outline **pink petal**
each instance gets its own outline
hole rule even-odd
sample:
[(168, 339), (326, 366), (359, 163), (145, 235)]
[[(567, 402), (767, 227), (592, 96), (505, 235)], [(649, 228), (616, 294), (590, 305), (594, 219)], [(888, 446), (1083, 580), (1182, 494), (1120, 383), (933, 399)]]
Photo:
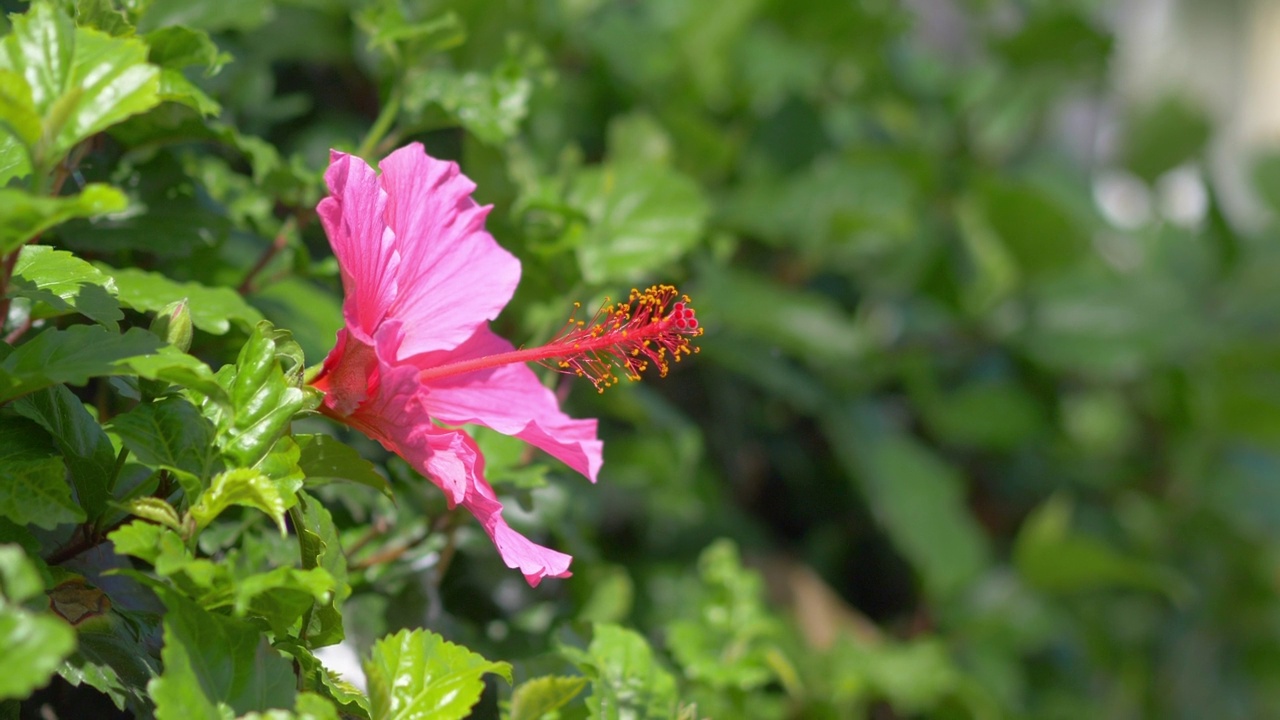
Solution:
[(397, 236), (400, 259), (398, 286), (401, 291), (390, 314), (404, 321), (405, 335), (399, 358), (453, 348), (471, 336), (480, 325), (495, 318), (510, 299), (520, 278), (520, 263), (484, 230), (484, 221), (490, 207), (479, 207), (471, 197), (475, 184), (459, 172), (457, 164), (430, 158), (416, 142), (394, 152), (381, 161), (381, 182), (388, 197), (385, 217)]
[(462, 503), (479, 521), (497, 548), (505, 564), (510, 568), (519, 569), (531, 586), (537, 586), (543, 577), (567, 577), (571, 575), (568, 569), (573, 557), (536, 544), (510, 527), (502, 516), (503, 508), (492, 488), (483, 477), (484, 460), (473, 440), (465, 432), (434, 429), (432, 443), (438, 455), (450, 455), (456, 448), (465, 447), (463, 453), (447, 461), (448, 465), (466, 467), (469, 475), (467, 496)]
[[(526, 364), (518, 363), (428, 381), (422, 402), (431, 416), (451, 425), (480, 424), (502, 433), (520, 438), (556, 457), (594, 482), (602, 462), (602, 443), (597, 437), (597, 423), (595, 419), (576, 420), (560, 411), (554, 392), (542, 385), (535, 373)], [(515, 349), (508, 341), (496, 335), (487, 326), (481, 328), (463, 344), (451, 351), (424, 355), (414, 358), (413, 363), (424, 369), (450, 363), (507, 352)]]
[(397, 294), (396, 272), (400, 262), (394, 234), (384, 221), (387, 198), (373, 170), (360, 158), (334, 151), (325, 178), (331, 194), (319, 203), (317, 210), (341, 269), (345, 293), (344, 316), (348, 328), (366, 344), (372, 344), (372, 337), (387, 313)]
[[(474, 441), (462, 431), (446, 430), (432, 425), (416, 400), (405, 402), (398, 412), (391, 406), (401, 404), (405, 396), (391, 392), (389, 401), (379, 397), (369, 406), (362, 407), (352, 419), (354, 424), (397, 454), (444, 491), (452, 506), (459, 503), (473, 514), (493, 541), (506, 565), (522, 572), (531, 586), (537, 586), (543, 577), (568, 577), (572, 557), (536, 544), (511, 528), (502, 516), (503, 508), (492, 488), (483, 477), (484, 459)], [(397, 385), (402, 379), (392, 376), (391, 381)]]

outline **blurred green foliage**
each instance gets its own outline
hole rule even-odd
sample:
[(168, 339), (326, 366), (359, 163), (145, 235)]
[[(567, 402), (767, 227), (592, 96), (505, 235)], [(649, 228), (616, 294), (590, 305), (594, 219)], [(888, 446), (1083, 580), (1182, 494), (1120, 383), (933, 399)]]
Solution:
[[(1127, 107), (1106, 80), (1115, 41), (1098, 2), (707, 1), (45, 0), (11, 4), (0, 56), (0, 244), (8, 278), (0, 364), (0, 628), (0, 717), (34, 717), (40, 704), (161, 717), (500, 717), (508, 718), (1267, 717), (1280, 715), (1280, 266), (1272, 222), (1245, 232), (1228, 220), (1219, 186), (1202, 171), (1213, 123), (1184, 97)], [(317, 400), (300, 380), (329, 350), (341, 322), (339, 273), (313, 213), (330, 147), (376, 159), (411, 140), (461, 164), (493, 211), (488, 228), (524, 264), (523, 284), (496, 326), (517, 344), (551, 337), (571, 308), (660, 279), (691, 293), (706, 331), (700, 353), (663, 380), (596, 392), (564, 378), (571, 414), (600, 418), (606, 461), (597, 488), (497, 433), (477, 433), (494, 483), (548, 543), (575, 555), (574, 577), (530, 589), (436, 490), (370, 440), (309, 415)], [(1145, 188), (1183, 171), (1205, 183), (1204, 217), (1111, 222), (1093, 195), (1101, 171), (1122, 172)], [(1072, 147), (1063, 120), (1069, 102), (1117, 105), (1120, 147), (1106, 167)], [(344, 639), (366, 660), (367, 695), (341, 680), (314, 651)], [(184, 299), (187, 349), (146, 330)], [(1280, 165), (1270, 156), (1253, 173), (1260, 198), (1278, 205)], [(946, 33), (926, 20), (947, 9)]]

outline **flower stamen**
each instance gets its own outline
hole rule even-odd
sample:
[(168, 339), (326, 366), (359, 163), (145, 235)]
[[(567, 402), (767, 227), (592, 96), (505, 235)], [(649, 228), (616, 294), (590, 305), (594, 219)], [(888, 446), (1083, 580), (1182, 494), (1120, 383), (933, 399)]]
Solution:
[(634, 382), (651, 367), (656, 367), (660, 376), (666, 377), (671, 364), (699, 351), (690, 341), (703, 333), (688, 295), (680, 295), (674, 286), (654, 285), (643, 291), (633, 289), (627, 302), (610, 303), (607, 299), (589, 321), (578, 320), (575, 313), (582, 306), (575, 302), (575, 310), (555, 338), (545, 345), (438, 366), (421, 372), (418, 379), (426, 381), (518, 362), (536, 362), (549, 368), (589, 379), (599, 392), (620, 382), (619, 373)]

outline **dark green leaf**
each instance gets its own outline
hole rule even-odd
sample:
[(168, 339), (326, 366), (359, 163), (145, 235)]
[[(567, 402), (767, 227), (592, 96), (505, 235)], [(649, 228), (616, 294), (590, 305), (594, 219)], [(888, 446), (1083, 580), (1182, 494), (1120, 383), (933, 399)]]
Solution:
[(483, 676), (490, 673), (497, 674), (511, 682), (511, 667), (506, 663), (489, 661), (465, 648), (445, 641), (439, 635), (423, 630), (404, 630), (380, 640), (373, 647), (371, 656), (364, 666), (368, 682), (372, 716), (388, 720), (406, 720), (425, 717), (448, 720), (467, 717), (484, 688)]
[(191, 403), (180, 397), (166, 397), (154, 402), (140, 404), (132, 410), (112, 418), (109, 427), (141, 463), (174, 471), (188, 494), (189, 501), (194, 501), (222, 465), (213, 441), (214, 430), (211, 424)]
[(346, 637), (341, 609), (342, 603), (350, 594), (346, 556), (343, 551), (338, 532), (330, 513), (318, 500), (303, 493), (299, 493), (299, 505), (301, 521), (295, 529), (300, 547), (303, 567), (308, 569), (322, 568), (335, 580), (334, 592), (326, 601), (317, 603), (311, 625), (307, 630), (306, 637), (313, 648), (339, 643)]
[(296, 694), (294, 676), (289, 662), (270, 647), (257, 628), (247, 622), (206, 612), (175, 591), (161, 587), (157, 592), (168, 609), (164, 619), (163, 674), (149, 684), (148, 689), (156, 701), (158, 720), (185, 720), (191, 717), (221, 718), (216, 708), (225, 704), (237, 714), (293, 706)]
[(116, 451), (103, 429), (75, 395), (65, 386), (59, 385), (38, 391), (15, 401), (13, 407), (17, 413), (37, 423), (49, 432), (64, 459), (80, 505), (91, 520), (97, 519), (105, 510), (115, 478), (115, 465)]
[(965, 506), (962, 479), (957, 472), (923, 444), (904, 435), (879, 433), (855, 419), (853, 414), (831, 413), (826, 420), (827, 435), (850, 474), (858, 479), (876, 516), (898, 548), (919, 572), (926, 587), (937, 596), (947, 597), (963, 590), (989, 563), (989, 550), (985, 537)]
[(377, 490), (388, 497), (393, 497), (390, 485), (386, 478), (375, 470), (374, 465), (360, 456), (356, 450), (329, 435), (319, 434), (304, 434), (293, 436), (301, 450), (301, 456), (298, 462), (308, 485), (321, 485), (333, 482), (354, 482)]
[(162, 379), (186, 385), (221, 402), (225, 401), (225, 393), (213, 379), (208, 367), (195, 358), (165, 346), (158, 337), (140, 328), (131, 328), (122, 335), (98, 326), (76, 325), (65, 330), (49, 329), (17, 348), (0, 362), (0, 402), (58, 383), (85, 384), (90, 377), (133, 373), (152, 379)]
[(1133, 172), (1148, 183), (1153, 183), (1163, 174), (1182, 164), (1197, 160), (1212, 135), (1212, 125), (1205, 113), (1195, 105), (1177, 97), (1166, 97), (1159, 102), (1142, 108), (1129, 119), (1125, 141), (1123, 163)]
[(1185, 591), (1175, 575), (1160, 566), (1124, 555), (1099, 539), (1072, 532), (1070, 528), (1072, 509), (1070, 501), (1061, 496), (1055, 496), (1042, 505), (1026, 522), (1018, 536), (1014, 549), (1014, 560), (1019, 571), (1031, 584), (1049, 592), (1068, 593), (1110, 587), (1130, 587), (1173, 593)]
[(0, 514), (19, 525), (35, 525), (49, 530), (62, 523), (82, 522), (87, 518), (84, 510), (73, 500), (71, 488), (66, 479), (66, 469), (62, 460), (54, 449), (52, 439), (39, 427), (25, 419), (0, 417), (0, 487)]

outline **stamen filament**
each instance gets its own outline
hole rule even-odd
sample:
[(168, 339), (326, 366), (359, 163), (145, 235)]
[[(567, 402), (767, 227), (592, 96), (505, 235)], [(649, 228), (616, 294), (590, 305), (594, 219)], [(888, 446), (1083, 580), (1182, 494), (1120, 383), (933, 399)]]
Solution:
[(697, 352), (697, 348), (690, 345), (690, 338), (700, 336), (702, 332), (687, 296), (672, 304), (677, 295), (674, 286), (652, 286), (644, 291), (633, 290), (628, 303), (604, 304), (590, 322), (578, 321), (572, 315), (555, 339), (544, 345), (441, 365), (419, 371), (418, 380), (426, 382), (515, 363), (536, 362), (561, 372), (566, 372), (590, 379), (599, 391), (618, 382), (614, 371), (620, 369), (631, 380), (636, 380), (652, 364), (657, 366), (660, 375), (666, 376), (671, 358), (678, 362), (682, 356)]

